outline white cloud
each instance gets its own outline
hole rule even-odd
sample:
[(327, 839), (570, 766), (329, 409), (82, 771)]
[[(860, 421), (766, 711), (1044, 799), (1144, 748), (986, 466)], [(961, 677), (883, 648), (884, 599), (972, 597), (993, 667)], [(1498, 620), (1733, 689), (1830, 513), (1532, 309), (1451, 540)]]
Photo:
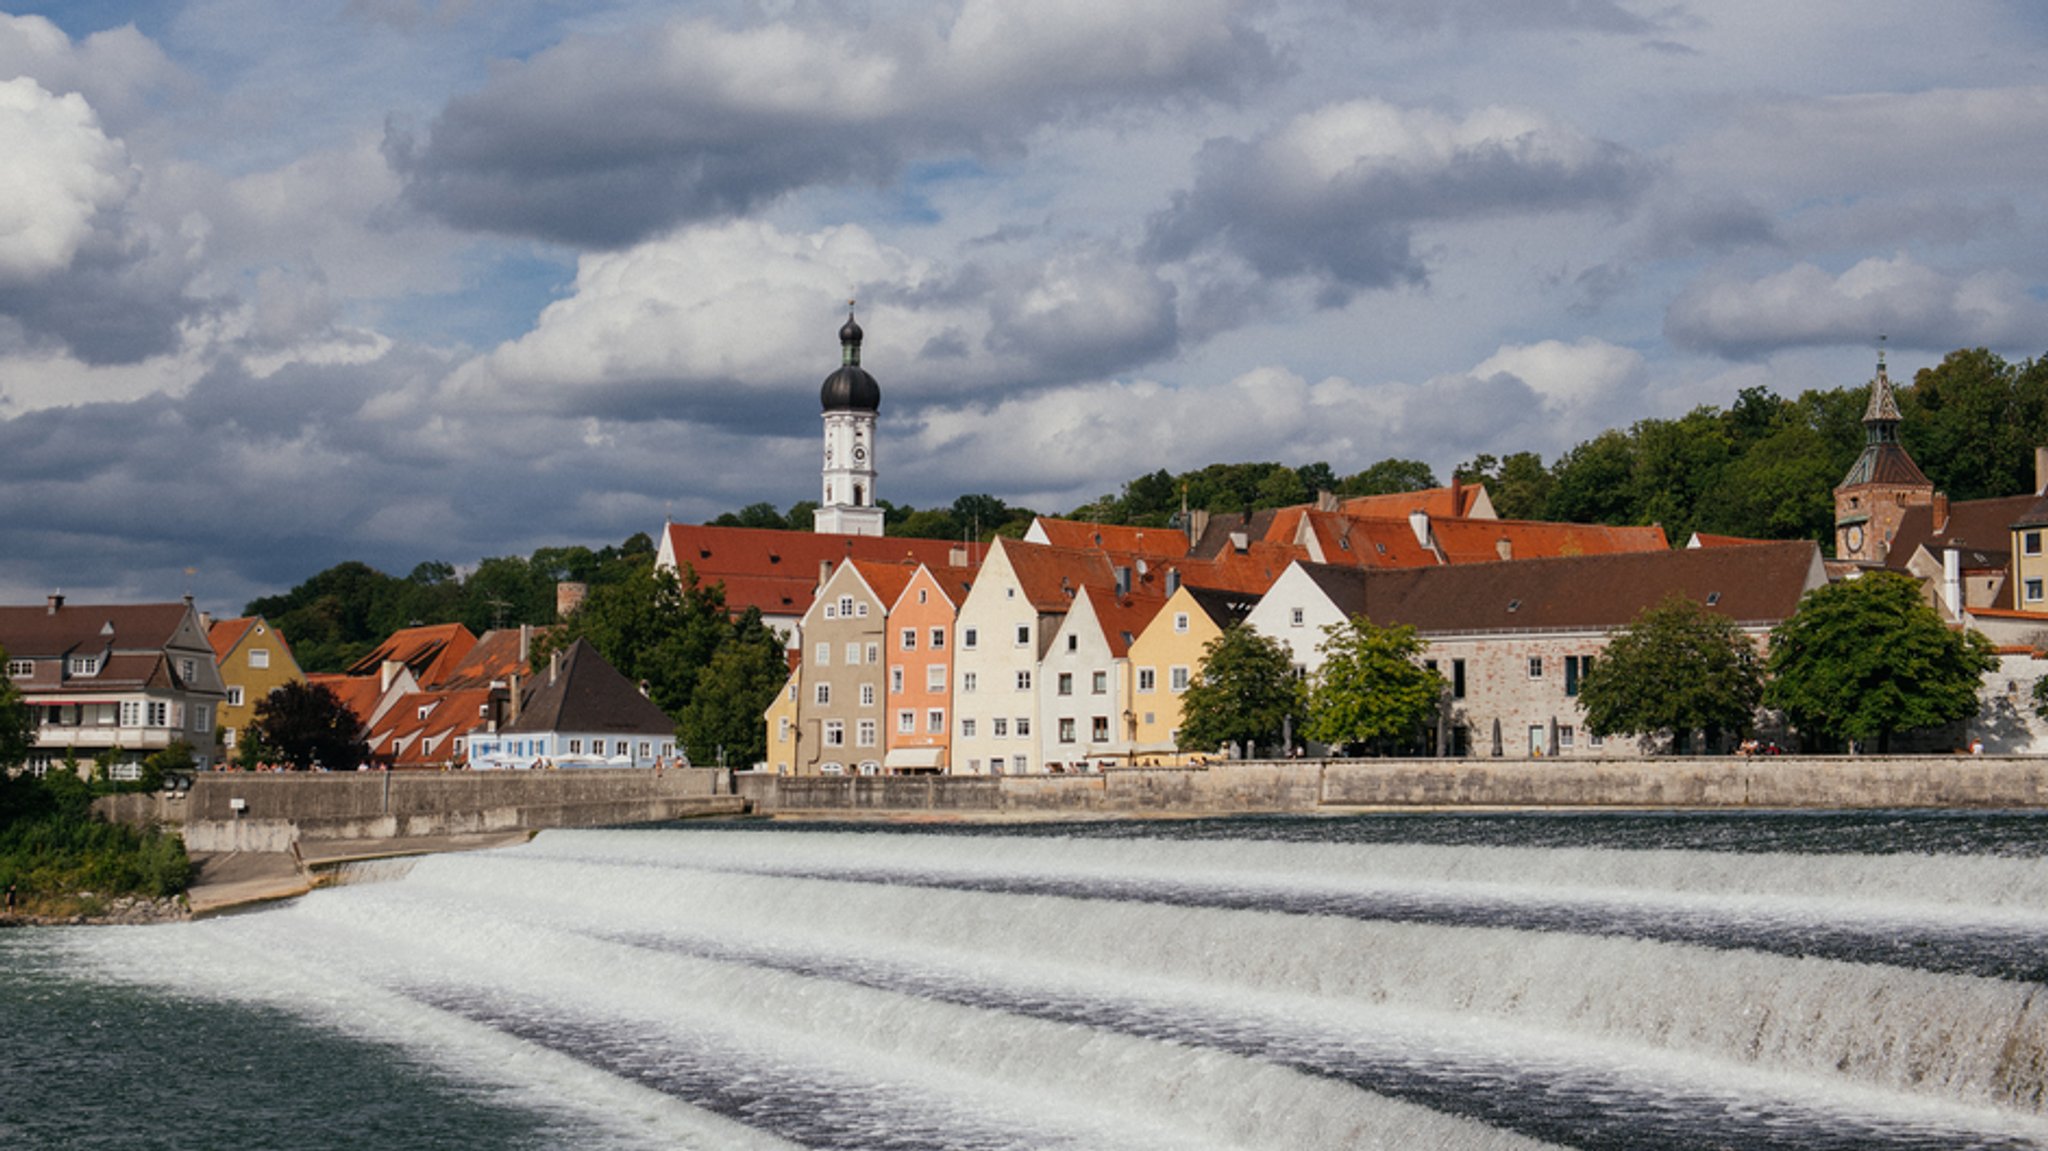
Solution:
[(1641, 353), (1590, 336), (1571, 342), (1548, 340), (1529, 345), (1505, 346), (1470, 371), (1472, 376), (1484, 378), (1503, 373), (1521, 380), (1545, 400), (1546, 405), (1557, 409), (1581, 408), (1643, 384), (1647, 373)]
[(0, 167), (0, 283), (33, 281), (66, 269), (81, 246), (89, 239), (100, 212), (120, 205), (130, 189), (131, 177), (122, 146), (104, 135), (90, 106), (78, 95), (55, 96), (26, 77), (0, 82), (0, 155), (7, 159)]

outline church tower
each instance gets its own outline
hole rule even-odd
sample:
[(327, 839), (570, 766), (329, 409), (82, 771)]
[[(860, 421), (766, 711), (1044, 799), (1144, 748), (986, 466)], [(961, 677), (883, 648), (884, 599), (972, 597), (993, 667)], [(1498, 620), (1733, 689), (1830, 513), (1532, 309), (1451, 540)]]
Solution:
[(825, 379), (820, 392), (824, 430), (821, 504), (814, 516), (815, 529), (818, 533), (883, 536), (884, 511), (876, 503), (875, 425), (880, 399), (878, 382), (860, 366), (860, 349), (864, 333), (855, 320), (849, 300), (849, 318), (840, 331), (842, 366)]
[(1874, 565), (1884, 563), (1906, 508), (1933, 504), (1934, 488), (1898, 441), (1897, 431), (1901, 416), (1881, 351), (1863, 422), (1866, 429), (1866, 446), (1840, 485), (1835, 488), (1836, 558)]

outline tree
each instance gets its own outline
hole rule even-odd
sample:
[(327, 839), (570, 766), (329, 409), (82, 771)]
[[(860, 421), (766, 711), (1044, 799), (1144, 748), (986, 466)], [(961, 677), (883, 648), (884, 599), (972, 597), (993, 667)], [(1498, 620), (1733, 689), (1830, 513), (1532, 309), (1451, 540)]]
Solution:
[(1785, 711), (1799, 729), (1827, 740), (1876, 740), (1880, 754), (1888, 752), (1894, 731), (1937, 727), (1975, 714), (1982, 675), (1997, 667), (1993, 646), (1979, 632), (1951, 630), (1921, 597), (1919, 581), (1896, 573), (1874, 572), (1806, 593), (1794, 615), (1773, 630), (1766, 702)]
[(1302, 713), (1304, 692), (1286, 646), (1239, 623), (1228, 627), (1205, 647), (1202, 663), (1181, 700), (1183, 715), (1177, 743), (1181, 749), (1212, 751), (1224, 745), (1278, 743), (1289, 719)]
[[(0, 675), (0, 776), (5, 776), (6, 769), (24, 762), (34, 742), (34, 724), (32, 712), (23, 700), (11, 677)], [(0, 667), (4, 667), (6, 660), (5, 648), (0, 648)]]
[(1440, 486), (1431, 468), (1422, 461), (1388, 457), (1359, 472), (1341, 480), (1333, 490), (1342, 496), (1362, 496), (1400, 493), (1430, 489)]
[(294, 770), (309, 770), (316, 766), (337, 770), (353, 770), (368, 757), (368, 748), (360, 736), (360, 720), (328, 687), (292, 680), (272, 691), (257, 707), (251, 725), (262, 742), (274, 750), (278, 758)]
[(1722, 733), (1747, 729), (1763, 696), (1761, 661), (1753, 641), (1730, 619), (1675, 593), (1611, 634), (1605, 653), (1581, 676), (1579, 696), (1587, 728), (1597, 735), (1670, 736), (1677, 753), (1689, 753), (1692, 732), (1703, 731), (1710, 750)]
[(1325, 660), (1307, 697), (1307, 721), (1303, 734), (1323, 744), (1346, 745), (1416, 734), (1437, 706), (1445, 685), (1442, 676), (1419, 662), (1424, 645), (1411, 626), (1382, 627), (1363, 616), (1354, 616), (1347, 622), (1328, 626), (1320, 648)]
[(766, 759), (766, 730), (762, 714), (788, 680), (789, 670), (784, 647), (774, 633), (765, 627), (735, 637), (715, 650), (679, 720), (678, 735), (692, 764), (708, 766), (722, 762), (728, 766), (749, 767)]

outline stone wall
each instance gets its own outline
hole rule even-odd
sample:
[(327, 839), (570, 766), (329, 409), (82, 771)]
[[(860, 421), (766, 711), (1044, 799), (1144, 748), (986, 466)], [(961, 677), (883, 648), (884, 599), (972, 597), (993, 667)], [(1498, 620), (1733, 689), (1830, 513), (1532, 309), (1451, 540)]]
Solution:
[(1001, 816), (1124, 815), (1218, 815), (1265, 812), (1310, 812), (1353, 807), (1421, 808), (1425, 807), (1807, 809), (1939, 807), (2024, 808), (2048, 806), (2048, 758), (1988, 756), (1905, 757), (1728, 757), (1613, 760), (1382, 759), (1221, 763), (1204, 768), (1115, 770), (1099, 774), (984, 777), (815, 777), (739, 776), (737, 789), (759, 813), (973, 813)]
[(96, 801), (96, 809), (108, 818), (129, 823), (157, 823), (182, 828), (188, 849), (198, 851), (284, 851), (300, 840), (397, 838), (656, 821), (710, 813), (739, 814), (745, 803), (727, 793), (725, 772), (711, 769), (579, 769), (574, 771), (296, 774), (199, 773), (189, 792), (115, 796)]

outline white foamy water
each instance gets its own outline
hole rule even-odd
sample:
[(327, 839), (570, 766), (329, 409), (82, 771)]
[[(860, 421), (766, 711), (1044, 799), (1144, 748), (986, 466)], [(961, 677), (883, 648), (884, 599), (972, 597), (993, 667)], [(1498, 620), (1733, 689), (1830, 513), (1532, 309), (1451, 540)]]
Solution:
[(95, 969), (221, 998), (265, 1002), (346, 1033), (392, 1041), (469, 1080), (600, 1125), (614, 1145), (1020, 1148), (2022, 1147), (2047, 1145), (2048, 1028), (2028, 964), (2048, 950), (2048, 864), (2035, 859), (1659, 851), (690, 828), (663, 831), (549, 832), (521, 848), (427, 858), (398, 878), (325, 890), (276, 910), (171, 928), (67, 937)]

